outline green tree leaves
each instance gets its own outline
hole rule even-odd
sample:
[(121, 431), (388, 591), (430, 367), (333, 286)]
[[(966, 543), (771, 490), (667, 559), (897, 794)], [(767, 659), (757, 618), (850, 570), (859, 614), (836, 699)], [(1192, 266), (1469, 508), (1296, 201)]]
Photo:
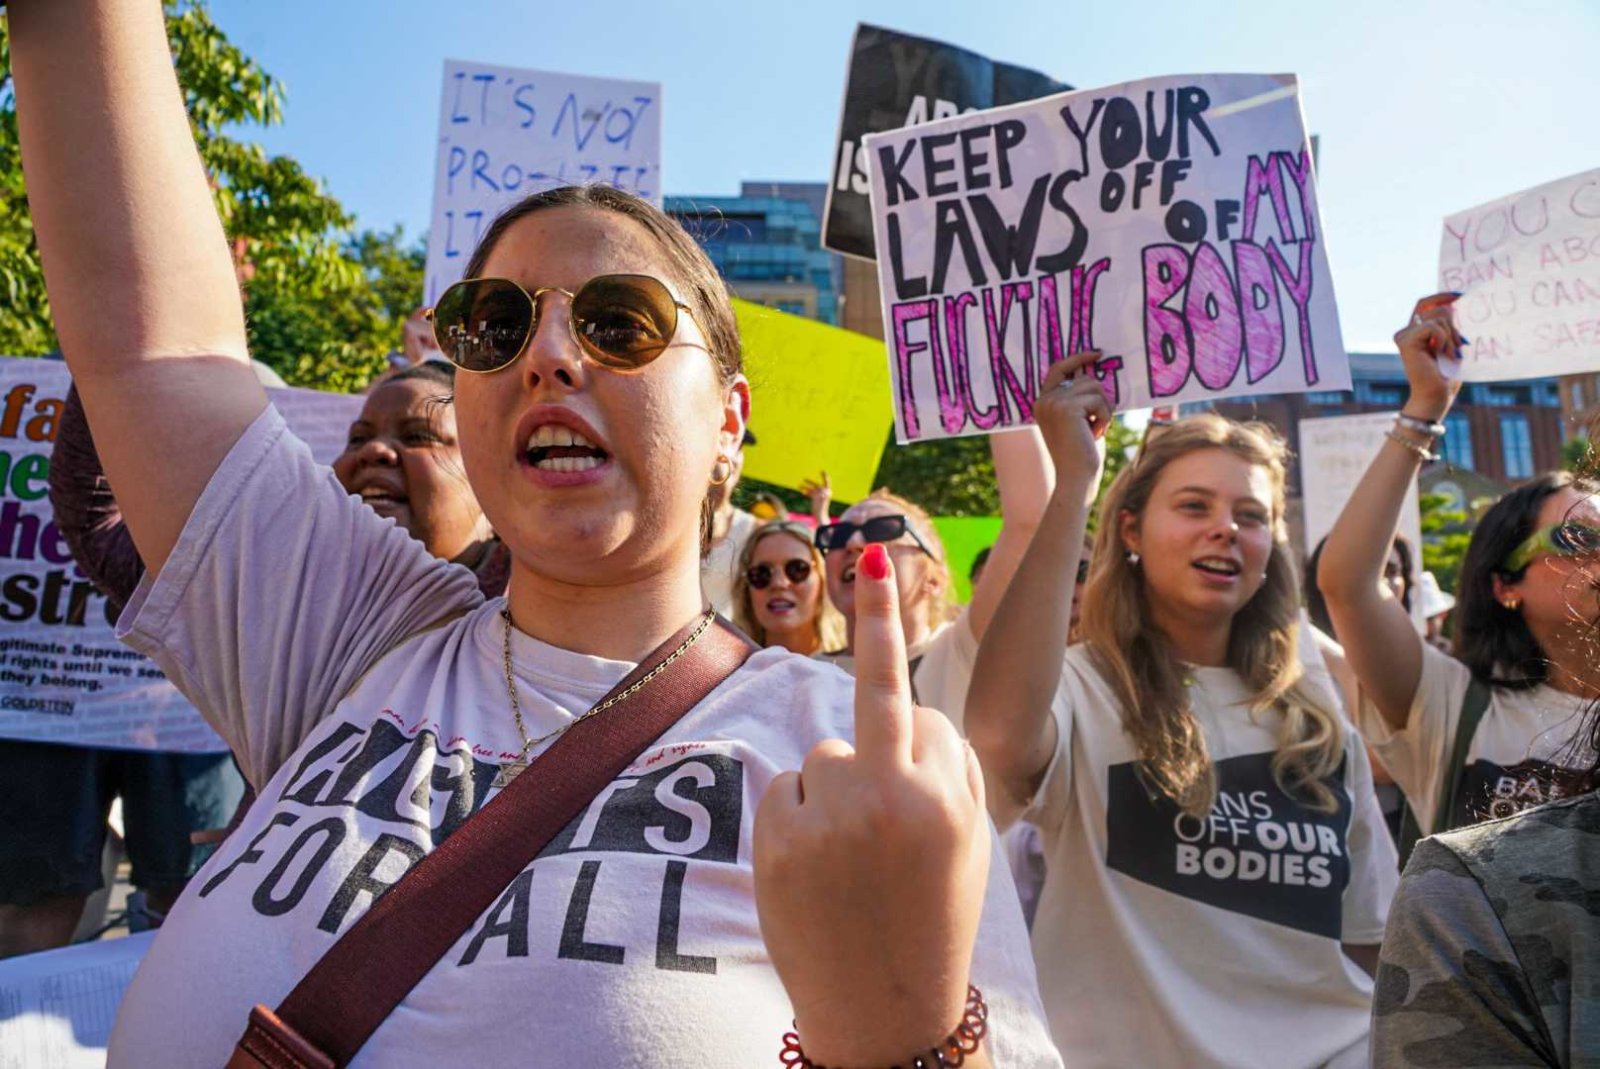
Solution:
[[(168, 34), (202, 162), (211, 177), (217, 208), (230, 239), (246, 298), (252, 354), (278, 371), (290, 384), (345, 391), (361, 388), (384, 364), (385, 353), (401, 346), (403, 321), (420, 296), (423, 255), (419, 244), (407, 245), (401, 232), (355, 234), (351, 214), (291, 157), (267, 155), (260, 146), (229, 135), (238, 126), (268, 126), (282, 121), (285, 87), (227, 39), (202, 0), (166, 0)], [(22, 180), (6, 24), (0, 20), (0, 355), (41, 355), (57, 347)]]

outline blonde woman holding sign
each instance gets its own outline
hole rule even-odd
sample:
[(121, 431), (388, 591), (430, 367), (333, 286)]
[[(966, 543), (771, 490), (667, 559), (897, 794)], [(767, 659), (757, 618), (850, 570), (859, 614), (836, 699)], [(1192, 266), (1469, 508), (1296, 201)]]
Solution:
[(488, 231), (467, 273), (433, 311), (440, 348), (463, 370), (455, 389), (463, 461), (474, 492), (514, 559), (507, 599), (484, 602), (474, 581), (348, 496), (287, 432), (249, 371), (237, 284), (186, 119), (156, 1), (29, 0), (10, 5), (16, 95), (29, 190), (59, 332), (132, 533), (150, 570), (121, 625), (132, 643), (153, 655), (230, 743), (262, 791), (257, 805), (181, 897), (125, 997), (109, 1049), (113, 1065), (437, 1065), (478, 1044), (505, 1062), (575, 1065), (772, 1065), (784, 1047), (819, 1064), (901, 1064), (937, 1045), (977, 1065), (1059, 1065), (1038, 1017), (1016, 907), (985, 890), (991, 847), (976, 764), (940, 715), (911, 705), (890, 560), (880, 551), (862, 557), (857, 636), (861, 682), (784, 651), (752, 652), (705, 613), (699, 574), (703, 503), (740, 443), (748, 399), (730, 300), (698, 245), (654, 207), (598, 186), (529, 197)]
[(1376, 805), (1365, 753), (1323, 678), (1307, 678), (1297, 651), (1300, 598), (1284, 521), (1284, 447), (1265, 431), (1207, 415), (1180, 421), (1152, 436), (1104, 499), (1081, 620), (1083, 642), (1067, 649), (1070, 601), (1086, 520), (1085, 494), (1100, 477), (1096, 440), (1110, 416), (1086, 352), (1051, 368), (1037, 413), (1059, 480), (1042, 522), (982, 642), (967, 708), (967, 732), (984, 768), (991, 811), (1002, 826), (1022, 815), (1042, 832), (1047, 869), (1032, 933), (1051, 1028), (1069, 1065), (1364, 1067), (1373, 967), (1396, 877), (1393, 850)]

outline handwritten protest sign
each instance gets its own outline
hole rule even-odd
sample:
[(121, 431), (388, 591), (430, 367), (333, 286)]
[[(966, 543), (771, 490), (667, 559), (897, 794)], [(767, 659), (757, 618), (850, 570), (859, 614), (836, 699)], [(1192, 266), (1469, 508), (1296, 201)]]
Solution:
[(450, 60), (445, 63), (425, 284), (425, 302), (431, 306), (443, 290), (460, 278), (481, 233), (501, 210), (527, 194), (562, 185), (603, 182), (661, 203), (660, 164), (661, 85), (528, 70)]
[(745, 371), (751, 383), (751, 427), (758, 443), (745, 448), (744, 475), (796, 490), (802, 481), (828, 471), (836, 500), (850, 503), (870, 493), (890, 426), (889, 383), (879, 340), (740, 300), (733, 300), (745, 354)]
[(865, 135), (1054, 94), (1072, 88), (1036, 71), (996, 62), (967, 49), (870, 25), (859, 24), (853, 38), (835, 154), (834, 176), (824, 209), (822, 244), (833, 251), (870, 260), (875, 256), (869, 188), (869, 171)]
[[(1333, 527), (1385, 440), (1385, 433), (1393, 428), (1397, 413), (1386, 412), (1303, 419), (1298, 424), (1305, 544), (1308, 557)], [(1402, 505), (1397, 531), (1410, 541), (1415, 553), (1420, 553), (1422, 540), (1417, 478), (1413, 476), (1410, 490)], [(1415, 606), (1420, 622), (1420, 598)], [(1420, 561), (1413, 560), (1414, 567), (1420, 567)]]
[(1475, 381), (1531, 378), (1600, 369), (1600, 168), (1503, 198), (1445, 219), (1440, 252), (1440, 288), (1464, 293), (1456, 306), (1457, 324), (1469, 341), (1462, 354), (1460, 377)]
[[(226, 748), (153, 663), (116, 641), (105, 601), (74, 561), (55, 523), (47, 492), (52, 447), (70, 381), (66, 365), (58, 361), (0, 358), (0, 521), (0, 737), (103, 747), (213, 753)], [(293, 389), (267, 391), (295, 433), (308, 443), (318, 461), (329, 462), (342, 449), (348, 426), (360, 409), (360, 397)]]
[(899, 442), (984, 433), (1026, 424), (1048, 366), (1071, 352), (1097, 347), (1106, 353), (1094, 372), (1116, 409), (1254, 394), (1346, 389), (1350, 382), (1318, 216), (1311, 160), (1293, 76), (1200, 75), (1160, 78), (1059, 96), (867, 137), (879, 262)]

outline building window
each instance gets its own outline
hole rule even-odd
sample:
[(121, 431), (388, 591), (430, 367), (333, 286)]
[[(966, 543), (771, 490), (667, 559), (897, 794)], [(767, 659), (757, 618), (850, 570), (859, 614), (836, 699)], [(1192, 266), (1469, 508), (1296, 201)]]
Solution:
[(1534, 472), (1530, 426), (1527, 416), (1520, 414), (1505, 414), (1500, 417), (1500, 426), (1505, 474), (1507, 478), (1517, 480), (1531, 478)]
[(1520, 387), (1503, 384), (1474, 384), (1471, 391), (1472, 403), (1497, 407), (1510, 407), (1533, 403), (1532, 390), (1525, 386)]
[(1361, 403), (1386, 407), (1399, 408), (1406, 399), (1406, 390), (1403, 384), (1396, 384), (1369, 382), (1356, 382), (1355, 387), (1355, 399)]
[(1345, 391), (1311, 391), (1306, 396), (1307, 404), (1322, 406), (1337, 406), (1346, 403), (1348, 396)]
[(1581, 411), (1584, 406), (1584, 402), (1583, 398), (1584, 394), (1582, 380), (1571, 382), (1570, 387), (1571, 408), (1575, 411)]
[(1467, 415), (1461, 412), (1452, 412), (1445, 419), (1446, 433), (1441, 441), (1440, 454), (1444, 460), (1455, 467), (1467, 470), (1474, 470), (1474, 460), (1469, 421)]

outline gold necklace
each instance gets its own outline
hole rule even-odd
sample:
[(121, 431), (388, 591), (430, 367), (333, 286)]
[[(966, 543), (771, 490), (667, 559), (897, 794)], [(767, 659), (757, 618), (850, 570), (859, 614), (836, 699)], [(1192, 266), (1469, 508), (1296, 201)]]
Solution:
[(516, 727), (522, 740), (522, 746), (515, 759), (502, 764), (493, 785), (497, 789), (507, 786), (530, 765), (527, 756), (530, 749), (560, 735), (575, 725), (612, 707), (636, 693), (691, 648), (706, 631), (715, 618), (715, 610), (708, 610), (690, 635), (662, 661), (621, 692), (603, 700), (581, 715), (549, 733), (530, 739), (526, 731), (517, 694), (511, 658), (511, 638), (512, 622), (508, 609), (502, 609), (503, 631), (503, 659), (506, 685)]

